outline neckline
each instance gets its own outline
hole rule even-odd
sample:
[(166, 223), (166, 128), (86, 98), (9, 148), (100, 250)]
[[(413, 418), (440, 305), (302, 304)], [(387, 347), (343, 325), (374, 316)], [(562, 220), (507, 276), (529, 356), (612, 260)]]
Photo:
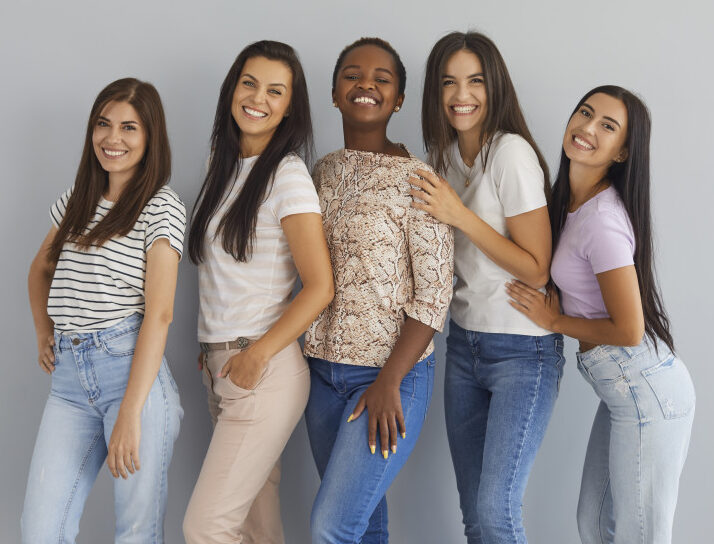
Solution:
[(405, 151), (408, 155), (408, 157), (404, 157), (396, 155), (393, 155), (386, 153), (369, 151), (352, 149), (343, 147), (340, 151), (345, 155), (350, 154), (356, 154), (372, 156), (377, 157), (385, 157), (394, 159), (405, 160), (410, 160), (414, 158), (414, 155), (408, 150), (404, 144), (399, 142), (395, 142), (395, 144)]
[(614, 186), (610, 185), (608, 187), (597, 193), (592, 197), (579, 206), (576, 210), (572, 212), (568, 212), (568, 217), (576, 215), (583, 209), (588, 206), (592, 203), (596, 202), (601, 196), (607, 193), (609, 194), (611, 190), (614, 190)]

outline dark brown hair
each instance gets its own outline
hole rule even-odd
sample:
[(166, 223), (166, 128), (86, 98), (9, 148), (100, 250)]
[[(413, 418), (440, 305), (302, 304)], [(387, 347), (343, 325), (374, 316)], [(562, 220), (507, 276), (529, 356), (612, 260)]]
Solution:
[(547, 165), (527, 126), (519, 104), (515, 90), (505, 63), (495, 44), (486, 36), (477, 32), (452, 32), (439, 40), (432, 49), (427, 62), (422, 107), (422, 127), (424, 144), (430, 161), (435, 170), (443, 175), (450, 166), (447, 149), (457, 137), (456, 131), (449, 123), (442, 106), (442, 77), (445, 73), (446, 64), (454, 53), (463, 50), (473, 52), (479, 59), (483, 69), (487, 100), (486, 114), (481, 134), (482, 164), (485, 169), (493, 136), (498, 132), (517, 134), (526, 140), (535, 152), (544, 175), (544, 192), (548, 198), (550, 194), (549, 173)]
[(380, 48), (387, 52), (392, 56), (397, 69), (398, 85), (398, 95), (404, 95), (406, 84), (406, 69), (399, 55), (390, 43), (378, 37), (362, 37), (344, 48), (339, 55), (333, 70), (332, 81), (332, 91), (334, 92), (336, 85), (338, 73), (341, 66), (347, 54), (358, 47), (372, 45)]
[(220, 91), (211, 138), (212, 152), (207, 173), (198, 196), (189, 233), (189, 256), (194, 263), (202, 262), (207, 227), (218, 208), (229, 186), (243, 165), (240, 153), (240, 129), (232, 116), (231, 109), (234, 92), (244, 65), (249, 58), (262, 57), (284, 63), (292, 71), (292, 94), (289, 108), (290, 114), (282, 119), (267, 146), (256, 160), (237, 197), (221, 219), (217, 231), (222, 234), (222, 248), (238, 261), (247, 262), (251, 257), (258, 211), (267, 190), (281, 161), (290, 153), (300, 154), (309, 163), (312, 152), (312, 129), (307, 88), (303, 70), (297, 55), (289, 45), (280, 42), (264, 40), (251, 44), (241, 51), (228, 72)]
[[(674, 342), (670, 330), (670, 324), (657, 283), (654, 268), (650, 205), (650, 144), (651, 122), (649, 111), (643, 101), (631, 92), (619, 86), (606, 85), (594, 88), (583, 97), (572, 112), (571, 117), (577, 113), (585, 101), (594, 94), (602, 93), (617, 99), (625, 105), (627, 112), (627, 132), (625, 145), (628, 152), (625, 162), (613, 162), (605, 176), (620, 196), (632, 225), (635, 239), (634, 264), (637, 275), (644, 316), (646, 335), (652, 340), (659, 338), (674, 352)], [(560, 163), (554, 186), (550, 212), (554, 252), (565, 224), (570, 203), (570, 160), (562, 150)]]
[[(50, 261), (57, 261), (63, 246), (66, 242), (73, 242), (85, 249), (92, 245), (100, 246), (112, 237), (127, 235), (132, 229), (146, 204), (169, 179), (171, 171), (171, 157), (164, 112), (159, 94), (152, 84), (133, 78), (124, 78), (111, 83), (100, 92), (91, 109), (87, 126), (84, 146), (71, 196), (68, 200), (65, 213), (49, 251)], [(93, 133), (101, 113), (109, 102), (128, 102), (136, 111), (146, 135), (146, 149), (134, 175), (128, 182), (117, 201), (103, 219), (88, 232), (84, 232), (95, 214), (98, 203), (108, 188), (108, 175), (97, 159), (92, 142)]]

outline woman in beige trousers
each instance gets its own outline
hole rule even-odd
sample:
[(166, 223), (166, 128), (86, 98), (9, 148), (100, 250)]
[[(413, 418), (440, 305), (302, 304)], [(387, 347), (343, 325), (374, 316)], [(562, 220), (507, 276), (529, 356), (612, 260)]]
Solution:
[[(281, 454), (306, 405), (310, 385), (309, 370), (296, 340), (333, 298), (333, 278), (316, 191), (300, 154), (311, 149), (312, 132), (306, 83), (299, 60), (292, 48), (279, 42), (263, 41), (249, 45), (238, 55), (221, 88), (213, 130), (211, 158), (190, 229), (189, 254), (199, 267), (199, 314), (198, 335), (202, 350), (199, 360), (214, 426), (213, 436), (184, 519), (184, 535), (188, 544), (248, 543), (283, 544), (278, 491)], [(290, 296), (299, 273), (303, 287), (291, 302)]]

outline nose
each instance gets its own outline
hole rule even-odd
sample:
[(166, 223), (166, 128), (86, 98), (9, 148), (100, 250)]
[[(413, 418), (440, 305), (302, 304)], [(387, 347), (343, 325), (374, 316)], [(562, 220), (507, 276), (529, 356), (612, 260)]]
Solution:
[(457, 87), (456, 95), (455, 97), (457, 101), (461, 102), (465, 102), (467, 101), (469, 97), (469, 93), (466, 85), (462, 84), (458, 84)]
[(121, 130), (122, 128), (120, 124), (116, 124), (112, 126), (111, 131), (108, 138), (109, 142), (115, 143), (121, 141)]
[(373, 90), (375, 87), (375, 81), (371, 78), (364, 78), (359, 80), (357, 84), (358, 88), (366, 90)]

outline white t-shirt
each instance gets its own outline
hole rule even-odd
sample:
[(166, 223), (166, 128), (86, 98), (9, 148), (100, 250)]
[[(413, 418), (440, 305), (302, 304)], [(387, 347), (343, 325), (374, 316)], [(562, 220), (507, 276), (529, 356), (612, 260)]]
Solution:
[(248, 262), (238, 262), (222, 248), (222, 232), (216, 238), (216, 231), (221, 219), (236, 198), (258, 156), (244, 159), (240, 173), (207, 227), (203, 261), (199, 266), (199, 300), (198, 338), (200, 342), (225, 342), (239, 337), (256, 338), (265, 333), (281, 315), (288, 304), (297, 276), (297, 271), (280, 221), (286, 216), (304, 213), (320, 213), (320, 206), (315, 187), (303, 161), (295, 155), (287, 155), (277, 168), (273, 183), (266, 192), (267, 196), (259, 208), (252, 255)]
[[(544, 175), (534, 151), (522, 137), (514, 134), (498, 133), (493, 140), (484, 170), (481, 153), (477, 156), (472, 168), (467, 167), (461, 158), (457, 141), (450, 148), (450, 163), (446, 178), (465, 204), (483, 220), (502, 235), (509, 237), (505, 218), (514, 216), (540, 208), (547, 204), (544, 192)], [(464, 329), (482, 332), (543, 336), (551, 332), (537, 326), (525, 316), (510, 306), (504, 283), (514, 278), (510, 274), (496, 264), (474, 245), (463, 232), (455, 228), (455, 275), (457, 279), (450, 309), (452, 319)], [(471, 181), (467, 187), (465, 182), (468, 177)]]

